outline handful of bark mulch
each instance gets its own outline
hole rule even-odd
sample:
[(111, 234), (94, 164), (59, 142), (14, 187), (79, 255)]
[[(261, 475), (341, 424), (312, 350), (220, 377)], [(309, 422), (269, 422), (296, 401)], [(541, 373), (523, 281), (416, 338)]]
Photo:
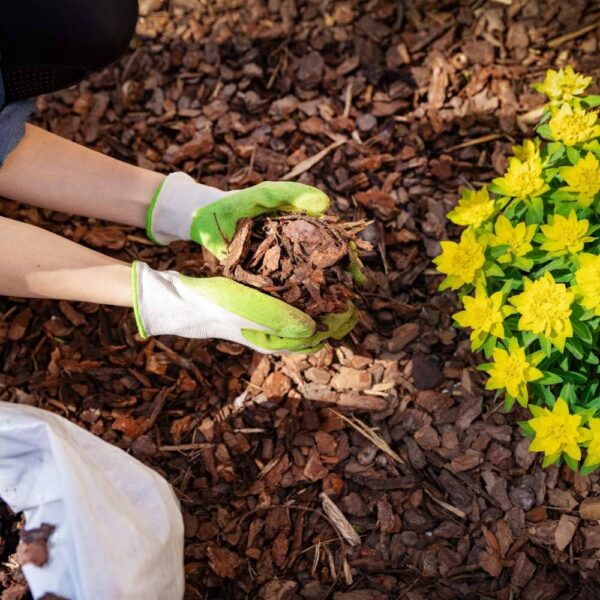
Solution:
[(356, 236), (366, 226), (368, 221), (340, 222), (332, 217), (315, 218), (305, 215), (292, 214), (284, 216), (252, 218), (242, 218), (238, 223), (235, 235), (229, 246), (228, 254), (222, 265), (224, 276), (253, 287), (289, 303), (312, 317), (345, 311), (350, 300), (356, 297), (356, 285), (363, 277), (357, 250), (370, 250), (370, 245)]

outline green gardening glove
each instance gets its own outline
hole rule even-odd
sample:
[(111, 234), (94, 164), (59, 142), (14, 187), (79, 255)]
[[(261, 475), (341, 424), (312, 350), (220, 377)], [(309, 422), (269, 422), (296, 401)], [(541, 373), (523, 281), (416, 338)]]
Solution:
[(206, 278), (187, 277), (174, 271), (158, 272), (141, 262), (133, 262), (132, 269), (134, 310), (139, 333), (144, 338), (155, 335), (167, 334), (191, 338), (218, 338), (233, 341), (265, 353), (280, 351), (314, 352), (321, 348), (326, 338), (341, 339), (353, 328), (359, 318), (356, 308), (350, 304), (344, 313), (327, 315), (320, 321), (328, 330), (316, 331), (316, 323), (306, 314), (280, 300), (229, 279), (220, 277)]
[(306, 338), (299, 339), (293, 345), (289, 340), (275, 337), (260, 331), (246, 331), (243, 336), (255, 347), (266, 349), (270, 351), (288, 350), (305, 353), (310, 353), (318, 351), (324, 346), (324, 342), (328, 339), (340, 340), (353, 330), (359, 319), (359, 312), (352, 303), (348, 303), (348, 309), (343, 313), (331, 313), (319, 319), (319, 322), (326, 328)]
[(313, 216), (321, 216), (329, 207), (329, 199), (325, 193), (311, 186), (293, 182), (265, 182), (241, 191), (226, 192), (196, 182), (189, 176), (183, 173), (174, 173), (167, 176), (152, 201), (147, 216), (147, 233), (149, 238), (160, 244), (167, 244), (176, 240), (191, 240), (205, 247), (221, 261), (227, 254), (228, 243), (233, 239), (238, 221), (243, 217), (252, 218), (265, 213), (280, 211), (303, 212)]

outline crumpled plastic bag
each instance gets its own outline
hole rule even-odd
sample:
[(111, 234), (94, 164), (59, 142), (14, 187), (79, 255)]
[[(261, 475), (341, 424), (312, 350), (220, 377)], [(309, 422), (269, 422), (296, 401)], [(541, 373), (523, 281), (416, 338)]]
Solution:
[(156, 473), (129, 455), (59, 416), (36, 408), (0, 402), (0, 497), (15, 511), (25, 511), (27, 530), (47, 523), (56, 527), (48, 541), (49, 559), (45, 566), (25, 565), (23, 569), (33, 595), (37, 599), (49, 591), (70, 600), (180, 600), (184, 592), (183, 551), (183, 525), (179, 504), (170, 485)]

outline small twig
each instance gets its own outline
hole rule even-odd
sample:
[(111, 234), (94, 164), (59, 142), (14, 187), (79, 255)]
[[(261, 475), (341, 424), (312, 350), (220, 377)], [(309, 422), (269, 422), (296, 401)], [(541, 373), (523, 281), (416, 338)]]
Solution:
[(471, 139), (466, 141), (450, 147), (446, 149), (446, 152), (452, 152), (452, 151), (472, 146), (477, 145), (498, 139), (507, 136), (503, 133), (492, 133), (480, 137)]
[(372, 443), (396, 462), (400, 464), (406, 464), (404, 460), (395, 452), (383, 438), (359, 419), (355, 417), (351, 419), (348, 418), (334, 409), (331, 409), (332, 412), (357, 430), (362, 435)]
[(216, 225), (223, 240), (228, 246), (231, 242), (227, 237), (222, 230), (217, 217), (216, 213), (213, 213), (213, 215)]
[(218, 96), (222, 89), (224, 84), (223, 83), (221, 79), (219, 79), (216, 84), (214, 88), (210, 97), (210, 101), (214, 99)]
[(167, 445), (161, 446), (157, 449), (162, 452), (192, 451), (205, 449), (210, 448), (215, 446), (215, 444), (209, 443), (187, 443), (189, 444), (171, 445)]
[(425, 487), (423, 489), (430, 498), (444, 508), (461, 519), (465, 519), (467, 517), (466, 513), (450, 504), (440, 499), (435, 496)]
[(589, 24), (569, 33), (554, 38), (547, 43), (548, 48), (555, 48), (560, 46), (566, 42), (570, 41), (579, 37), (591, 31), (596, 28), (600, 24), (600, 20), (590, 24)]
[(349, 545), (354, 546), (360, 544), (360, 537), (342, 512), (332, 500), (324, 492), (319, 495), (322, 502), (322, 508), (328, 519), (331, 524), (347, 542)]
[(345, 118), (349, 117), (352, 106), (353, 79), (350, 79), (346, 89), (345, 96), (345, 104), (343, 114)]
[(297, 177), (310, 169), (328, 155), (332, 151), (346, 142), (348, 140), (344, 139), (334, 142), (316, 154), (302, 161), (289, 172), (280, 179), (283, 181), (288, 181)]
[(411, 52), (414, 53), (418, 52), (427, 46), (428, 46), (436, 39), (442, 35), (453, 25), (455, 19), (449, 18), (445, 23), (430, 33), (420, 40), (415, 43), (411, 46)]
[(253, 147), (253, 148), (248, 168), (247, 173), (247, 174), (249, 178), (254, 169), (254, 166), (257, 149), (257, 144), (255, 143)]

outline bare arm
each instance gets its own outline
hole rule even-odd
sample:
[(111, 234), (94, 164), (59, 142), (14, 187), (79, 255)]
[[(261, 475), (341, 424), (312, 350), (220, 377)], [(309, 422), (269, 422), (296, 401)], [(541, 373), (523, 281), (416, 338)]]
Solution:
[(92, 217), (144, 228), (148, 206), (164, 175), (119, 161), (48, 132), (28, 123), (25, 135), (13, 151), (9, 154), (0, 170), (0, 195), (21, 202), (70, 214)]
[(40, 228), (0, 217), (0, 294), (28, 298), (47, 298), (89, 302), (132, 307), (131, 270), (130, 265), (86, 248)]

